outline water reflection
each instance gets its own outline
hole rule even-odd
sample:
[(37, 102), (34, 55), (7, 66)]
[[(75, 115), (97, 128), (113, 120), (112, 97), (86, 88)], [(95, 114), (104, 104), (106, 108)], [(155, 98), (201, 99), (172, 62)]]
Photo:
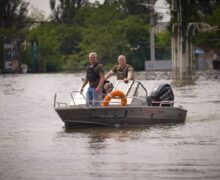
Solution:
[(86, 136), (91, 139), (89, 140), (89, 144), (91, 144), (91, 147), (97, 147), (93, 145), (98, 145), (98, 149), (100, 147), (99, 143), (103, 143), (108, 140), (111, 139), (118, 142), (123, 142), (135, 140), (140, 140), (143, 136), (145, 137), (147, 133), (151, 133), (151, 131), (171, 131), (172, 129), (181, 128), (186, 123), (179, 123), (177, 124), (161, 124), (144, 126), (128, 127), (98, 127), (82, 128), (64, 127), (64, 132), (62, 133), (73, 134), (81, 134), (82, 136), (86, 135)]
[(182, 87), (190, 85), (195, 85), (196, 83), (196, 81), (191, 79), (187, 79), (181, 80), (177, 79), (173, 79), (171, 83), (173, 85), (177, 87)]

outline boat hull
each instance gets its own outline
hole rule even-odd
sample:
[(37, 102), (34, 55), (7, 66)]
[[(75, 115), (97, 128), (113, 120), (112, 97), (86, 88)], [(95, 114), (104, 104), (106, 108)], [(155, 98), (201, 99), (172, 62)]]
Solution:
[(147, 106), (124, 107), (121, 106), (117, 107), (112, 106), (104, 107), (77, 107), (62, 107), (54, 108), (60, 117), (67, 126), (125, 126), (138, 126), (155, 124), (174, 123), (183, 123), (186, 118), (187, 111), (181, 108), (175, 107), (156, 107), (152, 106), (146, 107)]

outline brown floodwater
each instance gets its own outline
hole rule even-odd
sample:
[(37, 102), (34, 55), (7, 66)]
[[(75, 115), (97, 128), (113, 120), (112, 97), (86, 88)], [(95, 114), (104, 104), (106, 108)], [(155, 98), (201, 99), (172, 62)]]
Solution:
[[(172, 86), (174, 90), (176, 105), (180, 105), (188, 110), (187, 118), (185, 124), (160, 125), (156, 125), (141, 127), (125, 128), (121, 127), (113, 128), (82, 128), (66, 129), (63, 123), (56, 113), (53, 108), (53, 101), (54, 93), (69, 95), (68, 92), (80, 89), (82, 74), (20, 74), (18, 75), (0, 75), (0, 179), (5, 180), (29, 180), (56, 179), (60, 180), (87, 179), (106, 179), (110, 180), (115, 179), (125, 180), (140, 179), (220, 179), (220, 80), (202, 80), (196, 81), (194, 85), (178, 87)], [(149, 92), (157, 85), (163, 82), (171, 82), (168, 80), (142, 80), (143, 83)], [(63, 95), (64, 98), (70, 97)]]

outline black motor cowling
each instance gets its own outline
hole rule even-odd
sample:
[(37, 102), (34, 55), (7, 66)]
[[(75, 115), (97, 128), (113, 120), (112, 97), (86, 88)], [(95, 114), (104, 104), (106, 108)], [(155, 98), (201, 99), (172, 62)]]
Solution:
[(153, 89), (151, 92), (150, 96), (148, 97), (148, 101), (149, 105), (156, 106), (173, 106), (174, 96), (173, 90), (172, 89), (170, 85), (166, 83), (164, 83), (154, 88)]

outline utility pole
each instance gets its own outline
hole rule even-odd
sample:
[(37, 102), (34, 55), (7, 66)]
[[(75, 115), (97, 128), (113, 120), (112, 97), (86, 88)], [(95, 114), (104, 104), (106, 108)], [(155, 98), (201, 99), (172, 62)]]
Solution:
[[(150, 58), (152, 65), (152, 70), (156, 69), (155, 68), (154, 66), (155, 62), (155, 34), (154, 30), (155, 32), (154, 27), (154, 7), (152, 6), (148, 7), (150, 8), (150, 27), (151, 25), (150, 30)], [(150, 0), (150, 4), (154, 5), (154, 0)]]
[(152, 66), (152, 70), (153, 70), (156, 68), (154, 67), (155, 63), (155, 37), (154, 22), (154, 14), (155, 0), (149, 0), (149, 4), (145, 3), (141, 3), (139, 4), (149, 8), (150, 12), (149, 10), (150, 14), (149, 14), (150, 16), (150, 59)]

